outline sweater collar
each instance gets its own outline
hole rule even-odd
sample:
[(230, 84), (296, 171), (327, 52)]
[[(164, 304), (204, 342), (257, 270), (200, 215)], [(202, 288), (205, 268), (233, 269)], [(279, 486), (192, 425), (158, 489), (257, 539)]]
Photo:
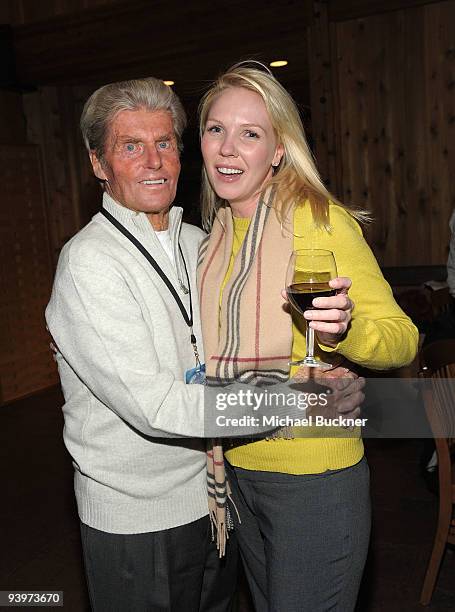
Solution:
[[(153, 227), (145, 213), (134, 211), (126, 207), (121, 205), (108, 194), (104, 191), (103, 198), (103, 207), (139, 239), (144, 244), (145, 248), (150, 249), (154, 256), (158, 253), (162, 253), (163, 257), (158, 257), (158, 262), (165, 271), (172, 265), (167, 255), (166, 255)], [(177, 273), (179, 284), (183, 292), (187, 294), (186, 280), (179, 250), (179, 237), (181, 228), (183, 209), (177, 206), (172, 206), (169, 212), (169, 230), (174, 256), (175, 267), (174, 274)]]
[[(131, 222), (141, 231), (146, 234), (155, 231), (146, 214), (142, 212), (138, 212), (130, 209), (120, 204), (104, 191), (103, 198), (103, 207), (115, 217), (119, 221), (123, 224), (129, 226)], [(169, 228), (171, 237), (175, 235), (175, 230), (179, 231), (182, 218), (183, 209), (177, 206), (171, 206), (169, 213)]]

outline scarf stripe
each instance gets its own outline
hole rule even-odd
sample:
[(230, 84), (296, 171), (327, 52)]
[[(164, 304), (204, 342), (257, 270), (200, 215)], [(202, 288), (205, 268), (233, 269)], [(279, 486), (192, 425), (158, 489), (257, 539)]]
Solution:
[(198, 254), (197, 265), (198, 266), (201, 264), (205, 256), (209, 243), (209, 235), (208, 235), (204, 237), (199, 246), (199, 250)]
[[(206, 269), (203, 275), (201, 285), (199, 298), (202, 303), (203, 296), (204, 286), (205, 277), (209, 269), (210, 265), (215, 257), (217, 253), (218, 249), (222, 243), (222, 236), (221, 236), (216, 246), (214, 251), (211, 256)], [(209, 237), (207, 237), (206, 242), (202, 242), (202, 250), (199, 254), (198, 262), (200, 262), (202, 262), (207, 251), (209, 243)], [(199, 267), (200, 263), (198, 263)]]
[[(223, 357), (227, 354), (237, 357), (240, 349), (240, 321), (241, 293), (254, 263), (257, 248), (259, 240), (262, 236), (263, 227), (271, 209), (265, 206), (263, 200), (258, 204), (257, 210), (243, 243), (241, 249), (240, 274), (234, 280), (228, 294), (227, 311), (228, 313), (226, 334), (227, 342), (221, 356)], [(220, 376), (220, 368), (217, 369), (217, 375), (225, 379), (233, 379), (238, 373), (238, 367), (229, 368), (225, 361), (224, 376)], [(225, 287), (225, 291), (228, 291), (229, 282)]]
[[(257, 296), (256, 303), (256, 315), (255, 338), (255, 349), (256, 363), (259, 364), (260, 344), (260, 316), (261, 308), (260, 310), (261, 302)], [(257, 266), (256, 291), (256, 295), (260, 296), (261, 292), (261, 288), (262, 272), (261, 268), (262, 260), (262, 241), (261, 241), (258, 248), (257, 255)]]

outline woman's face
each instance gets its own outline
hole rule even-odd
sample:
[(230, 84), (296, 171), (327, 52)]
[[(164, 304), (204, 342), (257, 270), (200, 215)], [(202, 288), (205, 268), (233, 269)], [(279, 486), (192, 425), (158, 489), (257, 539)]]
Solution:
[(259, 94), (241, 87), (232, 87), (222, 92), (214, 101), (209, 110), (201, 144), (203, 158), (209, 180), (217, 195), (229, 202), (235, 215), (245, 217), (253, 215), (263, 183), (272, 176), (272, 165), (278, 165), (283, 153), (283, 146), (277, 143), (277, 139), (263, 100)]

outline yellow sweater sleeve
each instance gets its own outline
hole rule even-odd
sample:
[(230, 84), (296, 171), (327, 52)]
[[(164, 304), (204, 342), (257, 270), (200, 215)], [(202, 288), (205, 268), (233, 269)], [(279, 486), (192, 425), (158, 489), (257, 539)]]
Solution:
[(308, 201), (305, 204), (296, 208), (294, 215), (294, 249), (313, 248), (328, 249), (334, 253), (339, 276), (349, 277), (352, 281), (352, 286), (348, 294), (354, 303), (352, 318), (346, 334), (342, 341), (333, 349), (319, 344), (320, 349), (327, 352), (336, 351), (353, 362), (372, 369), (383, 370), (404, 366), (412, 361), (417, 351), (418, 333), (416, 327), (395, 301), (390, 287), (384, 278), (374, 255), (363, 237), (362, 232), (357, 222), (341, 207), (331, 203), (329, 209), (331, 232), (315, 227)]

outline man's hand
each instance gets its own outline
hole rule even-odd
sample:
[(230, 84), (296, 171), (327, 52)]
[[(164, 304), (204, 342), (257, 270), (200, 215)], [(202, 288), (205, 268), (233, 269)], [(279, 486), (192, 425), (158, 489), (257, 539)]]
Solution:
[(365, 384), (365, 379), (357, 376), (355, 373), (344, 367), (338, 367), (326, 370), (321, 368), (310, 368), (306, 366), (301, 366), (291, 381), (298, 383), (309, 383), (311, 381), (318, 386), (318, 393), (326, 392), (329, 396), (329, 401), (327, 405), (323, 407), (319, 406), (311, 409), (311, 414), (332, 418), (338, 415), (341, 415), (347, 418), (358, 418), (361, 412), (360, 408), (365, 398), (363, 391)]
[(307, 382), (311, 379), (324, 378), (343, 378), (354, 379), (358, 378), (357, 374), (344, 367), (337, 366), (332, 368), (310, 367), (302, 365), (292, 378), (293, 381), (300, 382)]

